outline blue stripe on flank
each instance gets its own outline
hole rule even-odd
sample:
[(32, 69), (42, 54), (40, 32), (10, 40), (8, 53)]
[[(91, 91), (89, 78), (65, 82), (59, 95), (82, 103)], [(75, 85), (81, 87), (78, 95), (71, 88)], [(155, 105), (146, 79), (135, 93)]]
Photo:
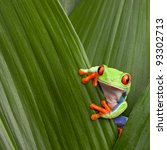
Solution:
[(117, 105), (114, 107), (113, 111), (118, 108), (121, 103), (125, 101), (125, 97), (123, 96), (121, 96), (119, 100)]

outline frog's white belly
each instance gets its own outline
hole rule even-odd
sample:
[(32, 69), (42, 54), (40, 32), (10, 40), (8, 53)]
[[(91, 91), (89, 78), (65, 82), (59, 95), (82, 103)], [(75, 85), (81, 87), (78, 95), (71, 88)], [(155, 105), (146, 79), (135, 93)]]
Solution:
[(117, 100), (112, 99), (114, 100), (107, 100), (106, 98), (106, 102), (107, 101), (109, 106), (112, 108), (113, 108), (118, 104)]

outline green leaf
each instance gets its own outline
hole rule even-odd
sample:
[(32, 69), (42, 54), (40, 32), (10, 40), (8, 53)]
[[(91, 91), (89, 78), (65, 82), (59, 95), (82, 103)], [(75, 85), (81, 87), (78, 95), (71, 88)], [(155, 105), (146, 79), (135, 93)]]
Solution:
[(117, 133), (116, 128), (112, 121), (101, 120), (91, 121), (89, 117), (93, 112), (89, 108), (91, 101), (100, 100), (98, 93), (91, 85), (84, 86), (80, 83), (81, 78), (78, 74), (79, 68), (85, 68), (90, 67), (88, 60), (82, 45), (71, 24), (57, 1), (49, 0), (38, 0), (34, 1), (16, 0), (0, 0), (0, 87), (0, 148), (5, 149), (72, 149), (107, 149), (115, 144)]
[(59, 0), (65, 12), (69, 15), (77, 4), (79, 3), (79, 0)]
[(114, 148), (116, 150), (122, 150), (122, 144), (124, 148), (124, 150), (149, 150), (150, 148), (150, 142), (149, 144), (150, 138), (150, 111), (149, 106), (150, 100), (150, 87), (149, 84), (141, 95), (138, 101), (130, 114), (130, 116), (128, 120), (128, 122), (120, 138), (118, 139)]
[[(149, 149), (149, 86), (147, 86), (149, 84), (149, 26), (149, 0), (136, 0), (138, 1), (130, 0), (119, 1), (113, 0), (104, 1), (90, 1), (82, 2), (73, 12), (70, 17), (71, 20), (83, 44), (92, 66), (95, 65), (106, 64), (113, 67), (126, 71), (132, 74), (132, 86), (130, 94), (128, 98), (128, 111), (126, 114), (130, 113), (129, 120), (121, 136), (117, 141), (114, 149), (125, 149), (129, 150), (134, 149)], [(145, 91), (146, 85), (148, 89)], [(144, 94), (140, 95), (142, 94), (144, 90)]]
[(87, 1), (82, 1), (73, 11), (70, 16), (70, 18), (82, 42), (88, 57), (92, 66), (97, 65), (106, 64), (109, 66), (128, 72), (132, 75), (132, 86), (131, 91), (128, 97), (128, 107), (127, 114), (129, 114), (136, 102), (140, 95), (142, 91), (147, 85), (149, 81), (149, 61), (149, 57), (150, 53), (149, 48), (150, 45), (149, 40), (149, 10), (150, 4), (149, 0), (104, 0), (106, 1), (97, 0)]
[[(125, 148), (126, 140), (130, 140), (126, 148), (136, 147), (142, 150), (144, 139), (148, 138), (148, 132), (144, 125), (149, 126), (148, 120), (144, 123), (141, 121), (138, 127), (134, 131), (138, 133), (146, 131), (146, 135), (133, 133), (135, 126), (134, 121), (141, 119), (138, 109), (138, 105), (144, 107), (143, 120), (147, 120), (149, 115), (148, 104), (143, 101), (149, 95), (141, 95), (141, 91), (145, 90), (149, 77), (149, 1), (142, 0), (140, 1), (126, 0), (118, 1), (114, 0), (98, 1), (83, 1), (77, 6), (72, 15), (73, 27), (62, 8), (59, 2), (54, 0), (28, 0), (0, 0), (0, 149), (78, 149), (95, 149), (99, 150), (104, 149), (119, 148)], [(96, 121), (91, 121), (89, 117), (93, 112), (88, 108), (92, 101), (98, 103), (102, 97), (100, 92), (89, 84), (85, 86), (80, 83), (81, 78), (78, 74), (79, 68), (86, 68), (92, 65), (98, 65), (104, 63), (125, 71), (129, 71), (133, 76), (133, 84), (131, 94), (128, 100), (130, 105), (129, 113), (132, 108), (133, 104), (138, 101), (130, 115), (129, 122), (125, 128), (121, 137), (115, 145), (117, 138), (117, 131), (113, 121), (100, 119)], [(86, 54), (78, 36), (74, 30), (75, 27), (86, 49)], [(137, 141), (132, 143), (133, 136)], [(126, 138), (126, 134), (131, 135)], [(88, 60), (87, 55), (88, 55), (90, 62)], [(149, 143), (147, 142), (146, 149)]]

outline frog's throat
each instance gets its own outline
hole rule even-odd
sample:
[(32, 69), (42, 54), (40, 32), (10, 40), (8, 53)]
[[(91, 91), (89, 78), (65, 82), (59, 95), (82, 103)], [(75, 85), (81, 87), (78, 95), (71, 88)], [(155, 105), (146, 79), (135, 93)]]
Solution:
[(103, 82), (99, 82), (101, 88), (108, 103), (116, 104), (118, 102), (122, 95), (126, 90), (124, 89), (118, 88), (114, 86), (108, 85), (110, 84), (106, 84)]

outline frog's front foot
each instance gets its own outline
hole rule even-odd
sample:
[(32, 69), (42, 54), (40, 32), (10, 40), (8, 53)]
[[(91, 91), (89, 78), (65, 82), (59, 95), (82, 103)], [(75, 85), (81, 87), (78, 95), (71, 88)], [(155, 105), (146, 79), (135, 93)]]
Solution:
[(94, 81), (92, 83), (93, 86), (97, 86), (98, 76), (99, 76), (98, 72), (94, 71), (96, 72), (90, 72), (90, 70), (88, 69), (80, 69), (79, 72), (80, 75), (88, 75), (86, 77), (82, 78), (82, 83), (85, 84), (89, 82), (90, 80)]
[(97, 106), (97, 105), (92, 103), (90, 106), (90, 109), (98, 111), (99, 113), (91, 115), (91, 119), (94, 120), (98, 119), (100, 117), (105, 114), (109, 113), (111, 110), (111, 109), (104, 100), (100, 102), (102, 103), (100, 104), (104, 107)]

